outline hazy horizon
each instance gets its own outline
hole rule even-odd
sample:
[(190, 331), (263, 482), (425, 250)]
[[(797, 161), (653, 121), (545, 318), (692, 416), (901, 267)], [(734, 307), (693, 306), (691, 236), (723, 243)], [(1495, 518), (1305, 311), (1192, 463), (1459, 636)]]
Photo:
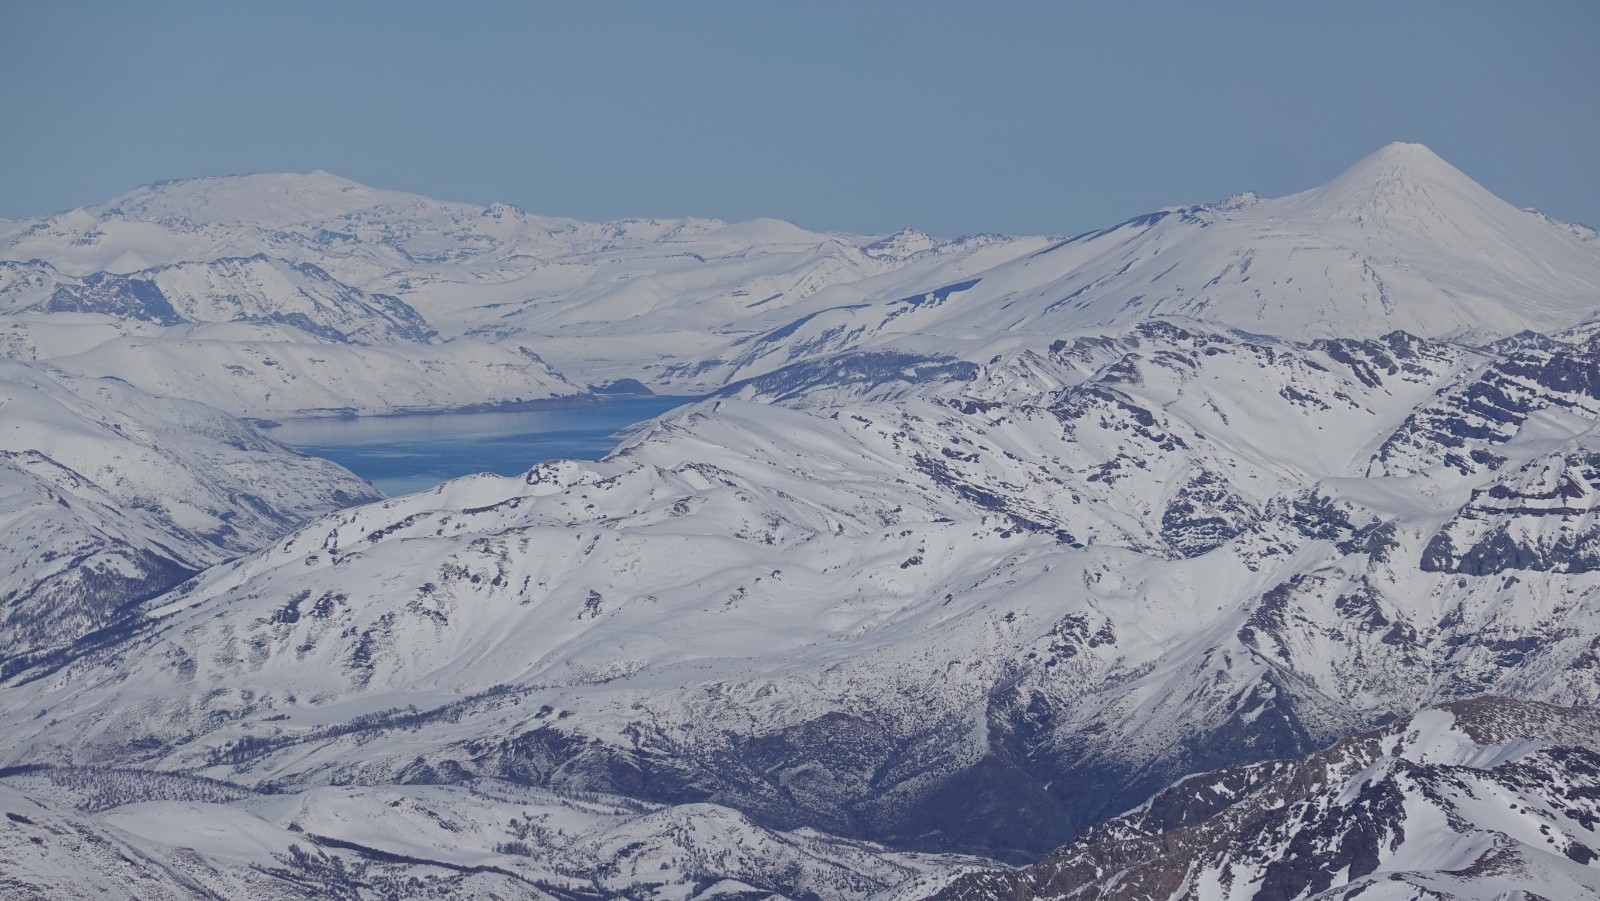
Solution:
[(1592, 148), (1600, 143), (1600, 105), (1591, 71), (1600, 7), (1572, 2), (1528, 6), (1425, 2), (1394, 9), (1372, 2), (1309, 10), (1246, 2), (1202, 9), (1171, 3), (1087, 7), (1034, 4), (977, 9), (958, 4), (754, 6), (717, 2), (686, 7), (489, 3), (460, 8), (396, 5), (217, 7), (188, 3), (0, 6), (0, 95), (11, 115), (11, 139), (0, 146), (1, 216), (18, 219), (95, 203), (158, 180), (260, 172), (325, 170), (371, 186), (472, 203), (507, 202), (534, 213), (594, 220), (634, 217), (782, 218), (811, 229), (883, 234), (909, 225), (931, 233), (1074, 233), (1165, 206), (1214, 200), (1244, 191), (1280, 196), (1320, 184), (1389, 141), (1421, 142), (1500, 196), (1568, 220), (1600, 225), (1600, 180), (1593, 178)]

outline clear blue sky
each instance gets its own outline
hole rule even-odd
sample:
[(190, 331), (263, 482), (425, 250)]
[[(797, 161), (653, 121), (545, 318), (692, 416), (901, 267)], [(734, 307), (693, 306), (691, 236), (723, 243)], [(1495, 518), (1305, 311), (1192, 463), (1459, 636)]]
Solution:
[(636, 215), (782, 216), (812, 228), (880, 232), (912, 224), (934, 233), (1075, 232), (1162, 206), (1210, 200), (1248, 189), (1278, 195), (1320, 183), (1389, 140), (1421, 141), (1506, 199), (1600, 227), (1600, 2), (869, 2), (408, 3), (300, 2), (113, 3), (0, 0), (0, 216), (20, 217), (91, 203), (157, 179), (247, 172), (327, 170), (374, 185), (470, 202), (508, 201), (530, 211), (594, 219)]

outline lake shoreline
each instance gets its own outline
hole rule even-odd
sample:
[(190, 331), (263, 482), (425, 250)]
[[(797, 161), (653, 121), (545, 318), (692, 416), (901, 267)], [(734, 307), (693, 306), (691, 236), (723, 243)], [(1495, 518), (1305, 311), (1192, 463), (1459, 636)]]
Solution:
[(299, 452), (332, 461), (364, 479), (389, 496), (420, 490), (450, 479), (483, 471), (503, 476), (518, 475), (540, 462), (557, 459), (599, 460), (614, 450), (626, 433), (674, 408), (696, 401), (698, 396), (654, 395), (603, 395), (577, 403), (527, 402), (371, 416), (296, 417), (277, 424), (267, 435)]
[(402, 407), (366, 413), (350, 408), (326, 408), (303, 411), (276, 419), (243, 417), (245, 421), (262, 430), (277, 429), (288, 423), (377, 419), (423, 415), (467, 414), (581, 410), (622, 402), (655, 399), (678, 398), (683, 405), (705, 399), (711, 395), (675, 395), (628, 393), (590, 393), (531, 399), (481, 403), (450, 407)]

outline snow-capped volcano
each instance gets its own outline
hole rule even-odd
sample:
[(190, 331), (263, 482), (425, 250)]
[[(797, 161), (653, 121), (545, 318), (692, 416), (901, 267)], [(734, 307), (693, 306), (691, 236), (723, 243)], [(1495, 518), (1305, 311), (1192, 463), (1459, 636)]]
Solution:
[(1166, 209), (1032, 251), (984, 270), (943, 271), (915, 288), (898, 280), (874, 284), (853, 301), (796, 309), (803, 317), (779, 324), (761, 340), (719, 351), (719, 360), (739, 378), (863, 345), (926, 354), (956, 354), (976, 363), (1026, 342), (1038, 346), (1077, 329), (1122, 325), (1165, 315), (1201, 320), (1277, 337), (1376, 337), (1397, 330), (1428, 337), (1484, 343), (1526, 330), (1551, 334), (1600, 315), (1600, 248), (1569, 227), (1500, 200), (1421, 145), (1395, 144), (1382, 148), (1323, 186), (1276, 200), (1244, 195), (1224, 203)]
[[(1422, 144), (1395, 142), (1376, 150), (1328, 183), (1268, 204), (1283, 208), (1285, 214), (1310, 219), (1341, 220), (1368, 227), (1410, 232), (1419, 236), (1434, 236), (1443, 244), (1453, 243), (1474, 229), (1506, 217), (1507, 205)], [(1449, 233), (1439, 230), (1449, 225)]]
[[(1257, 206), (1256, 215), (1305, 228), (1322, 223), (1339, 230), (1340, 243), (1377, 261), (1376, 280), (1392, 269), (1391, 280), (1404, 279), (1409, 287), (1425, 277), (1437, 292), (1399, 290), (1381, 310), (1431, 325), (1431, 329), (1409, 328), (1418, 334), (1449, 335), (1452, 321), (1465, 335), (1498, 335), (1520, 323), (1532, 330), (1549, 332), (1573, 325), (1600, 312), (1600, 269), (1591, 244), (1570, 240), (1571, 230), (1551, 227), (1551, 220), (1512, 207), (1420, 144), (1395, 143), (1382, 148), (1321, 187)], [(1378, 311), (1369, 305), (1364, 312), (1375, 318)]]

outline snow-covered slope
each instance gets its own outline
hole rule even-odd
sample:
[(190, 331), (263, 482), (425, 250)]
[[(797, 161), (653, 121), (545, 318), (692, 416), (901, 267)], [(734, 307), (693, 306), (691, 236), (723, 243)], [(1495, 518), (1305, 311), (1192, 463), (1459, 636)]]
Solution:
[(6, 362), (0, 365), (0, 614), (0, 670), (11, 675), (43, 653), (126, 619), (128, 605), (152, 596), (205, 567), (255, 549), (317, 514), (376, 497), (371, 487), (332, 463), (299, 454), (267, 439), (247, 425), (199, 404), (151, 396), (113, 379), (94, 379)]
[(125, 275), (99, 272), (79, 278), (65, 275), (44, 261), (0, 265), (0, 355), (19, 361), (48, 361), (57, 368), (88, 375), (117, 378), (160, 395), (201, 401), (240, 416), (266, 418), (335, 413), (391, 413), (412, 410), (485, 406), (586, 395), (525, 347), (469, 341), (435, 343), (433, 331), (417, 312), (393, 296), (366, 293), (342, 284), (311, 263), (291, 264), (259, 254), (248, 258), (222, 258), (200, 263), (176, 263)]
[(116, 828), (33, 797), (0, 783), (0, 860), (0, 890), (7, 898), (35, 900), (74, 898), (136, 898), (154, 901), (210, 901), (225, 898), (259, 901), (307, 898), (308, 894), (292, 884), (276, 886), (244, 865), (207, 861), (191, 851), (144, 842)]
[[(972, 238), (942, 242), (910, 229), (883, 238), (809, 232), (776, 219), (730, 224), (714, 220), (626, 220), (598, 224), (534, 216), (500, 204), (484, 208), (368, 188), (324, 173), (202, 179), (153, 185), (100, 205), (0, 227), (0, 309), (11, 310), (12, 355), (50, 358), (63, 342), (82, 352), (107, 339), (104, 324), (41, 314), (98, 313), (126, 322), (155, 324), (265, 322), (294, 327), (287, 338), (321, 355), (320, 343), (396, 344), (401, 351), (495, 361), (528, 347), (581, 387), (632, 378), (685, 393), (716, 389), (718, 368), (699, 365), (732, 340), (759, 336), (790, 321), (785, 308), (837, 296), (856, 298), (874, 278), (908, 282), (984, 268), (1046, 245), (1044, 239)], [(539, 371), (493, 372), (466, 367), (450, 390), (430, 395), (425, 381), (401, 379), (422, 408), (468, 405), (582, 392)], [(244, 415), (286, 415), (323, 408), (374, 409), (373, 398), (355, 385), (343, 390), (296, 366), (288, 371), (322, 388), (302, 395), (279, 384), (268, 402), (260, 385), (227, 406)], [(208, 381), (229, 382), (227, 363), (212, 363), (188, 384), (168, 383), (159, 389), (191, 398)], [(96, 351), (119, 376), (143, 384), (135, 361)], [(160, 342), (184, 335), (181, 329), (140, 329), (141, 341)], [(450, 339), (451, 350), (414, 349), (438, 330)], [(382, 368), (382, 356), (363, 348), (344, 354)], [(246, 336), (232, 335), (225, 355), (251, 352)], [(706, 378), (685, 376), (685, 368), (706, 370)]]
[(375, 898), (410, 897), (568, 899), (628, 898), (667, 901), (720, 898), (859, 900), (926, 875), (972, 869), (979, 860), (910, 854), (806, 832), (764, 830), (732, 810), (704, 804), (663, 807), (598, 794), (566, 795), (489, 781), (469, 785), (324, 788), (287, 796), (260, 795), (225, 783), (141, 772), (41, 768), (10, 773), (0, 784), (0, 848), (7, 852), (0, 878), (10, 897), (82, 897), (96, 890), (123, 898)]
[(458, 342), (440, 344), (366, 346), (306, 341), (303, 334), (280, 326), (230, 324), (115, 338), (84, 352), (50, 359), (50, 364), (91, 376), (118, 378), (156, 394), (200, 401), (243, 417), (272, 419), (299, 416), (392, 413), (514, 404), (525, 401), (566, 402), (585, 399), (589, 392), (570, 383), (527, 348)]
[(1589, 321), (1600, 311), (1600, 247), (1563, 223), (1507, 205), (1420, 145), (1394, 144), (1379, 150), (1324, 186), (1273, 201), (1249, 195), (1218, 204), (1163, 210), (1050, 246), (980, 271), (949, 272), (914, 289), (901, 283), (807, 315), (759, 338), (718, 351), (715, 362), (725, 380), (746, 377), (801, 360), (868, 347), (928, 355), (956, 355), (977, 363), (1026, 343), (1038, 345), (1074, 329), (1131, 323), (1153, 316), (1184, 316), (1281, 337), (1371, 338), (1398, 330), (1425, 337), (1487, 342), (1525, 330), (1552, 333)]
[[(1511, 556), (1501, 571), (1444, 564), (1435, 548), (1463, 517), (1528, 518), (1522, 504), (1486, 505), (1499, 489), (1538, 493), (1525, 474), (1559, 447), (1580, 454), (1598, 413), (1590, 386), (1567, 384), (1544, 393), (1561, 416), (1531, 416), (1507, 438), (1475, 438), (1503, 461), (1496, 469), (1456, 466), (1448, 424), (1431, 440), (1415, 413), (1470, 396), (1506, 359), (1397, 333), (1379, 340), (1294, 343), (1188, 323), (1152, 322), (1078, 336), (930, 381), (813, 388), (775, 407), (750, 383), (746, 400), (709, 401), (671, 415), (606, 462), (545, 464), (522, 479), (476, 478), (328, 517), (257, 555), (214, 569), (147, 608), (156, 624), (109, 655), (7, 694), (7, 759), (153, 766), (276, 785), (434, 781), (465, 773), (678, 802), (716, 800), (784, 829), (802, 825), (898, 843), (1015, 856), (1041, 850), (1192, 771), (1306, 751), (1424, 703), (1490, 691), (1569, 704), (1600, 701), (1600, 575), (1583, 564), (1582, 541), (1542, 541), (1543, 558)], [(1539, 527), (1583, 534), (1600, 490), (1585, 488)], [(1547, 357), (1587, 358), (1590, 345), (1563, 345)]]
[(940, 242), (909, 231), (883, 238), (804, 232), (785, 223), (761, 222), (732, 225), (709, 232), (681, 235), (648, 246), (577, 253), (490, 275), (441, 274), (430, 278), (409, 277), (391, 287), (441, 323), (441, 329), (491, 340), (526, 342), (559, 369), (591, 383), (632, 377), (663, 390), (689, 394), (720, 387), (731, 377), (720, 361), (744, 346), (825, 310), (853, 307), (869, 292), (907, 289), (985, 268), (1048, 245), (1046, 239), (982, 236)]
[(1025, 870), (929, 877), (902, 886), (891, 898), (949, 901), (1033, 901), (1037, 899), (1207, 899), (1373, 898), (1500, 901), (1509, 898), (1600, 898), (1600, 717), (1592, 712), (1483, 697), (1421, 712), (1376, 732), (1349, 738), (1302, 760), (1277, 762), (1195, 776), (1163, 791), (1143, 807), (1105, 823)]
[[(370, 188), (325, 172), (306, 174), (266, 174), (181, 180), (150, 185), (92, 207), (6, 224), (3, 238), (10, 260), (47, 259), (74, 276), (103, 271), (123, 274), (181, 260), (202, 261), (259, 254), (306, 263), (316, 256), (344, 262), (329, 270), (349, 282), (420, 263), (479, 253), (515, 236), (534, 246), (559, 246), (564, 235), (579, 240), (603, 237), (602, 227), (594, 226), (580, 237), (586, 226), (575, 221), (525, 216), (508, 207), (483, 208)], [(639, 224), (644, 231), (671, 229), (677, 224)]]
[(179, 263), (124, 275), (100, 272), (79, 279), (65, 276), (43, 261), (9, 265), (7, 284), (0, 291), (0, 305), (14, 312), (61, 312), (94, 313), (164, 325), (199, 322), (273, 322), (291, 325), (316, 337), (339, 343), (427, 343), (433, 334), (419, 314), (393, 296), (365, 294), (341, 284), (312, 264), (293, 265), (258, 255), (248, 258), (227, 258), (201, 263)]

